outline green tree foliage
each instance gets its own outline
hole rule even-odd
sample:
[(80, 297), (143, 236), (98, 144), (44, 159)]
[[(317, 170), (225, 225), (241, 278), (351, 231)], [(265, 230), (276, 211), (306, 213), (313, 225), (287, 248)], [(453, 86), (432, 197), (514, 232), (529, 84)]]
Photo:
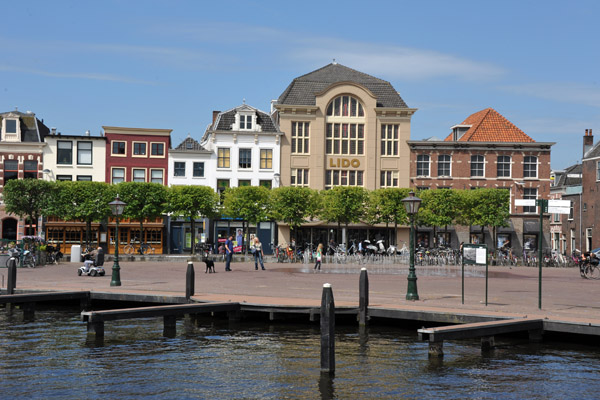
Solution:
[[(218, 208), (219, 196), (213, 189), (207, 186), (173, 186), (167, 190), (167, 205), (166, 210), (174, 215), (190, 219), (192, 232), (196, 233), (195, 226), (195, 220), (199, 217), (213, 217), (216, 213)], [(192, 254), (195, 254), (195, 233), (192, 236)]]
[[(408, 196), (410, 189), (404, 188), (383, 188), (369, 192), (369, 200), (365, 208), (365, 217), (367, 222), (371, 224), (385, 223), (387, 228), (391, 222), (394, 224), (394, 232), (397, 232), (397, 228), (398, 224), (407, 224), (407, 216), (405, 207), (402, 201), (402, 199)], [(388, 241), (391, 242), (391, 238), (388, 237)]]
[(270, 194), (270, 217), (277, 221), (281, 221), (289, 225), (291, 230), (295, 230), (300, 226), (308, 219), (316, 215), (318, 209), (319, 201), (318, 192), (312, 189), (304, 187), (292, 187), (280, 187), (272, 190)]
[(48, 210), (47, 214), (56, 216), (64, 220), (78, 220), (86, 223), (86, 245), (91, 246), (91, 222), (99, 222), (107, 218), (112, 214), (108, 203), (114, 200), (115, 193), (110, 185), (104, 182), (82, 181), (63, 181), (57, 182), (58, 190)]
[(436, 231), (438, 227), (444, 227), (445, 230), (448, 225), (452, 225), (455, 221), (461, 205), (461, 196), (460, 191), (449, 189), (438, 189), (434, 190), (426, 190), (419, 192), (419, 196), (422, 200), (421, 208), (418, 214), (418, 224), (433, 227), (434, 229), (434, 240), (438, 241)]
[(139, 221), (140, 225), (140, 243), (144, 237), (144, 230), (143, 223), (144, 219), (152, 220), (161, 216), (165, 210), (167, 199), (167, 188), (161, 184), (156, 183), (136, 182), (122, 182), (115, 186), (114, 190), (118, 193), (121, 200), (126, 203), (123, 215), (124, 217)]
[(473, 190), (464, 190), (461, 194), (462, 200), (460, 208), (461, 212), (457, 219), (457, 223), (465, 225), (481, 225), (482, 233), (485, 226), (491, 227), (493, 230), (494, 247), (497, 243), (496, 236), (496, 227), (508, 226), (508, 221), (510, 217), (510, 194), (508, 190), (487, 188)]
[(34, 223), (37, 224), (40, 217), (47, 207), (55, 187), (54, 183), (47, 181), (35, 179), (12, 179), (5, 184), (2, 195), (6, 212), (16, 215), (22, 218), (27, 217)]
[[(253, 225), (269, 219), (269, 204), (270, 190), (262, 186), (244, 186), (226, 189), (224, 193), (223, 208), (223, 215), (232, 218), (238, 218), (246, 221)], [(244, 227), (244, 234), (246, 235), (247, 227)]]
[[(320, 218), (330, 222), (338, 222), (338, 235), (340, 225), (343, 224), (347, 227), (349, 223), (359, 223), (365, 214), (365, 205), (368, 200), (368, 194), (367, 190), (361, 187), (338, 186), (328, 190), (321, 191), (322, 205), (320, 212)], [(338, 236), (338, 242), (341, 240)]]

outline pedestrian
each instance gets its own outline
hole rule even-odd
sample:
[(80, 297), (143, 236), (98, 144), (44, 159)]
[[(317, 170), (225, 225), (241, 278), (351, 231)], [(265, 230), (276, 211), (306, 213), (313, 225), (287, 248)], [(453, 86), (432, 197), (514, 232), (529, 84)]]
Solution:
[(316, 261), (314, 269), (320, 271), (321, 267), (322, 256), (323, 250), (323, 244), (321, 243), (319, 243), (316, 253)]
[(226, 259), (225, 271), (231, 271), (231, 263), (233, 255), (233, 237), (234, 236), (230, 235), (225, 243)]
[(257, 236), (255, 236), (253, 242), (252, 247), (254, 255), (255, 269), (256, 270), (258, 270), (258, 263), (259, 261), (262, 269), (263, 270), (265, 270), (263, 259), (264, 256), (262, 248), (262, 244)]

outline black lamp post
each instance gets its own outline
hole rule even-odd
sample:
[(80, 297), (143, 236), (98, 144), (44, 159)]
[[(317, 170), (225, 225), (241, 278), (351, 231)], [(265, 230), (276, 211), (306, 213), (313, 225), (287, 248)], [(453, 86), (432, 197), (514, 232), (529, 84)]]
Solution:
[(114, 263), (112, 269), (112, 278), (110, 286), (121, 286), (120, 275), (119, 256), (118, 252), (119, 242), (119, 218), (123, 213), (126, 203), (122, 202), (117, 194), (115, 200), (109, 203), (111, 209), (112, 215), (116, 217), (116, 226), (115, 249), (115, 256)]
[(414, 218), (420, 208), (421, 199), (415, 196), (413, 191), (411, 190), (408, 197), (402, 199), (406, 209), (406, 211), (410, 219), (410, 237), (409, 235), (410, 246), (409, 273), (407, 278), (408, 284), (406, 298), (408, 300), (419, 300), (417, 285), (417, 279), (415, 271), (415, 239)]

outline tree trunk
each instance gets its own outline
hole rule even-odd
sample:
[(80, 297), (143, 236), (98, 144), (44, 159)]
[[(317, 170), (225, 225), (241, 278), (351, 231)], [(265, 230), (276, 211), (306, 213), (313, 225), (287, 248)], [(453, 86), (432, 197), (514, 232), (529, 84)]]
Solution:
[(91, 247), (90, 245), (91, 227), (91, 222), (92, 221), (88, 220), (86, 222), (86, 248)]
[(141, 255), (141, 244), (145, 242), (144, 237), (143, 219), (144, 218), (140, 218), (139, 223), (140, 221), (140, 247), (139, 249)]
[(196, 254), (195, 249), (195, 230), (196, 232), (195, 225), (195, 217), (193, 216), (190, 217), (191, 227), (191, 254), (194, 255)]

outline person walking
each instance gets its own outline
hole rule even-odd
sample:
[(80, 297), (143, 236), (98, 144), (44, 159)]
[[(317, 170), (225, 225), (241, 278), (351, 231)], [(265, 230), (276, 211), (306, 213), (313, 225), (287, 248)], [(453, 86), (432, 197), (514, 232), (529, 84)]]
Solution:
[(262, 269), (262, 270), (266, 270), (265, 269), (263, 261), (264, 254), (262, 248), (262, 244), (257, 236), (255, 236), (252, 245), (254, 254), (255, 270), (258, 270), (258, 263), (259, 261)]
[(226, 258), (225, 271), (231, 271), (231, 263), (233, 255), (233, 237), (234, 236), (230, 235), (225, 243)]
[(320, 271), (321, 267), (323, 249), (323, 245), (321, 242), (318, 246), (316, 253), (316, 261), (314, 269)]

